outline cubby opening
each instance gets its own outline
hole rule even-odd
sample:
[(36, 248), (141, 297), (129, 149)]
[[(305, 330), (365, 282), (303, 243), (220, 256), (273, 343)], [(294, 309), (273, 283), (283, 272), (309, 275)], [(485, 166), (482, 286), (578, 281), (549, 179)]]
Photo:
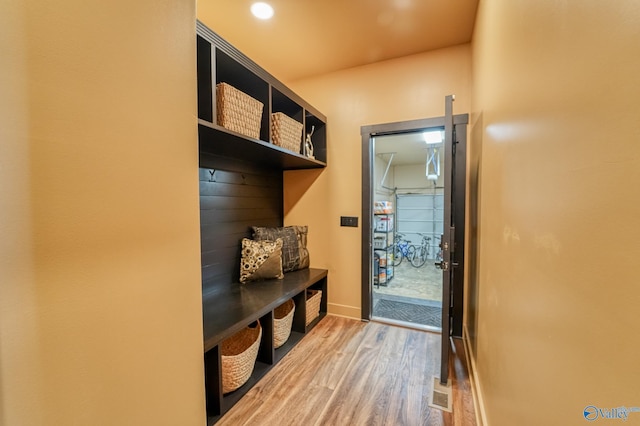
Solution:
[(281, 112), (301, 123), (303, 123), (303, 107), (282, 93), (274, 87), (272, 89), (272, 113)]
[(311, 139), (314, 149), (314, 156), (316, 160), (326, 164), (327, 160), (326, 130), (326, 123), (322, 120), (310, 112), (306, 110), (305, 119), (305, 135), (310, 134), (313, 128), (313, 133)]
[(263, 104), (260, 132), (260, 140), (269, 142), (270, 138), (269, 123), (270, 123), (269, 110), (269, 84), (223, 51), (216, 48), (215, 55), (216, 70), (215, 75), (216, 84), (221, 83), (226, 83), (257, 100)]

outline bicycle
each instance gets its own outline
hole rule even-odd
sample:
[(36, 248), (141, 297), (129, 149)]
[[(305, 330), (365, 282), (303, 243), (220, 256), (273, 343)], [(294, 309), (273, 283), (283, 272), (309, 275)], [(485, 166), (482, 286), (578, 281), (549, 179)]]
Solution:
[(414, 255), (410, 260), (412, 265), (417, 268), (422, 267), (426, 263), (429, 253), (430, 240), (432, 239), (424, 234), (418, 233), (422, 238), (420, 246), (416, 248)]
[(409, 245), (410, 241), (405, 239), (401, 239), (405, 237), (405, 235), (400, 233), (396, 233), (394, 237), (393, 265), (396, 266), (400, 265), (404, 257), (411, 261), (415, 254), (416, 249), (414, 245)]

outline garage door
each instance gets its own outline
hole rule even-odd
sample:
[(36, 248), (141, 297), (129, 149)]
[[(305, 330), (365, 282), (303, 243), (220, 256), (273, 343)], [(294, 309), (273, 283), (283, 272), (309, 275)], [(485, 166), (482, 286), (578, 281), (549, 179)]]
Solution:
[(404, 234), (405, 238), (409, 240), (416, 245), (420, 245), (422, 238), (419, 234), (424, 234), (430, 238), (429, 258), (434, 259), (439, 247), (438, 247), (441, 235), (443, 231), (444, 199), (443, 194), (415, 194), (397, 195), (396, 201), (397, 225), (397, 232)]

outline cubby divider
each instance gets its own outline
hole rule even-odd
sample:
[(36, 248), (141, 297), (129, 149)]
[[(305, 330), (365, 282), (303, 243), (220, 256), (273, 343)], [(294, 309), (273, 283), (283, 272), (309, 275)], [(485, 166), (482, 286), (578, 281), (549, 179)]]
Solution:
[(198, 118), (206, 121), (212, 123), (214, 122), (215, 113), (214, 109), (215, 103), (213, 100), (213, 82), (215, 78), (213, 77), (212, 56), (212, 45), (202, 37), (197, 36), (197, 72), (198, 76), (197, 80), (198, 96)]
[(274, 364), (274, 355), (273, 332), (273, 324), (274, 316), (273, 311), (270, 311), (259, 319), (262, 327), (262, 337), (258, 353), (257, 360), (270, 365)]

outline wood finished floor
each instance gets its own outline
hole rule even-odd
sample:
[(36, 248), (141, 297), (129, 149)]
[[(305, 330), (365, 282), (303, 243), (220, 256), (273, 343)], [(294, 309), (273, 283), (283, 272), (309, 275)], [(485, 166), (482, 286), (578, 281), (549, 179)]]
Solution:
[(453, 414), (428, 407), (429, 394), (432, 390), (432, 377), (439, 372), (440, 335), (372, 322), (370, 323), (328, 315), (216, 424), (223, 425), (334, 425), (338, 426), (391, 425), (475, 425), (475, 414), (463, 346), (461, 340), (455, 339), (450, 369), (453, 388)]

